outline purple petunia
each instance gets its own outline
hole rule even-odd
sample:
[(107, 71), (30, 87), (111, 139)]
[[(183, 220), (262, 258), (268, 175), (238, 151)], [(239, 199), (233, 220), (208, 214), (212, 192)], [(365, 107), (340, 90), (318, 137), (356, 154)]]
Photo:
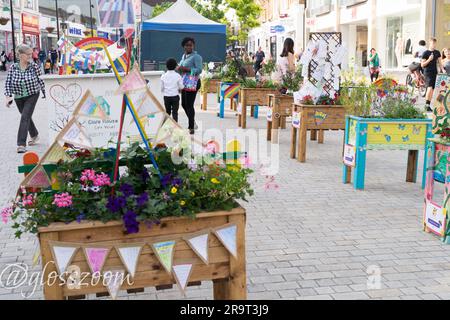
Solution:
[(164, 175), (162, 179), (161, 180), (161, 185), (164, 187), (166, 187), (171, 183), (172, 179), (172, 175), (173, 174), (169, 173), (165, 175)]
[(182, 179), (180, 178), (174, 178), (171, 183), (173, 186), (180, 186), (182, 183)]
[(120, 208), (125, 208), (127, 204), (127, 201), (125, 196), (121, 196), (117, 197), (117, 203)]
[(148, 193), (145, 192), (141, 194), (136, 198), (136, 201), (137, 205), (141, 207), (143, 206), (148, 202), (149, 198)]
[(128, 234), (136, 233), (139, 232), (139, 224), (137, 221), (137, 215), (134, 211), (130, 210), (129, 210), (124, 214), (123, 218), (124, 224)]
[(146, 168), (144, 168), (142, 172), (141, 177), (144, 183), (148, 183), (147, 182), (150, 178), (150, 176)]
[(124, 195), (126, 197), (128, 197), (134, 194), (134, 189), (132, 185), (125, 183), (121, 185), (119, 189)]
[(110, 211), (114, 213), (116, 213), (120, 211), (121, 207), (116, 197), (110, 196), (106, 205), (106, 208)]
[(76, 217), (76, 221), (79, 223), (81, 223), (82, 220), (85, 219), (85, 215), (86, 214), (82, 213), (80, 214)]

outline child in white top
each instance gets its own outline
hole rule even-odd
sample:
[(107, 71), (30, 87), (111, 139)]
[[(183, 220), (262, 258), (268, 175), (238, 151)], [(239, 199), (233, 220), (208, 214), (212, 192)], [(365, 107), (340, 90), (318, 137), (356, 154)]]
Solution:
[(180, 100), (179, 94), (184, 87), (182, 77), (175, 70), (177, 66), (176, 59), (171, 58), (166, 61), (167, 72), (161, 76), (161, 91), (164, 97), (164, 103), (166, 111), (169, 116), (172, 115), (173, 119), (178, 123), (178, 112)]

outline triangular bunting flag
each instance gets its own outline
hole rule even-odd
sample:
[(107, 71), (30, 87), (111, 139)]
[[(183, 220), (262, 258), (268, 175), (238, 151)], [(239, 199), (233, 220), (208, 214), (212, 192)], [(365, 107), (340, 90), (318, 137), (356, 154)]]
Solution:
[(47, 188), (51, 186), (51, 183), (49, 178), (45, 170), (41, 164), (38, 164), (27, 176), (24, 180), (21, 185), (25, 187), (34, 188)]
[(125, 76), (116, 93), (117, 94), (125, 94), (129, 92), (137, 91), (143, 89), (147, 86), (147, 84), (144, 78), (140, 72), (139, 69), (138, 65), (135, 65), (131, 71)]
[(64, 273), (71, 262), (78, 247), (75, 247), (67, 245), (62, 245), (58, 244), (54, 243), (56, 244), (50, 244), (55, 262), (59, 275), (61, 275)]
[(151, 138), (155, 138), (157, 135), (161, 127), (165, 117), (165, 113), (157, 113), (151, 115), (145, 116), (145, 117), (142, 121), (143, 124), (145, 128), (145, 132), (146, 132), (148, 137)]
[(125, 266), (129, 274), (134, 278), (135, 274), (137, 267), (138, 259), (141, 251), (143, 247), (143, 245), (138, 245), (134, 244), (131, 246), (116, 246), (116, 249), (122, 262)]
[(90, 269), (93, 274), (98, 274), (99, 276), (101, 272), (105, 263), (110, 250), (110, 248), (94, 247), (84, 247), (84, 252)]
[(46, 164), (49, 163), (57, 163), (61, 160), (65, 161), (69, 161), (72, 160), (61, 145), (59, 143), (55, 141), (47, 152), (42, 158), (41, 162)]
[(118, 270), (109, 270), (103, 273), (104, 280), (103, 282), (105, 283), (112, 300), (116, 300), (119, 291), (124, 280), (125, 271), (121, 269), (116, 269)]
[(88, 89), (78, 104), (76, 108), (73, 113), (74, 116), (84, 116), (97, 118), (106, 119), (106, 115), (104, 111), (98, 103), (98, 102), (90, 92)]
[(185, 264), (181, 265), (174, 265), (173, 268), (175, 279), (182, 293), (185, 294), (185, 290), (189, 280), (192, 270), (192, 264)]
[[(116, 42), (107, 47), (107, 50), (110, 56), (112, 61), (114, 61), (126, 53), (126, 50), (123, 48), (119, 48), (118, 43)], [(110, 63), (109, 65), (109, 59), (107, 59), (107, 63), (109, 67)]]
[(58, 136), (59, 138), (58, 140), (80, 147), (90, 149), (92, 148), (92, 144), (89, 138), (82, 129), (76, 120), (72, 119), (67, 125), (60, 133)]
[(181, 128), (172, 118), (168, 117), (165, 121), (164, 123), (159, 130), (157, 134), (155, 139), (155, 143), (159, 143), (162, 142), (171, 136), (175, 129), (179, 128), (180, 130)]
[(200, 258), (205, 264), (208, 264), (208, 249), (209, 231), (208, 233), (186, 237), (184, 239), (192, 249)]
[(171, 273), (174, 252), (174, 248), (176, 243), (175, 241), (163, 241), (165, 242), (153, 243), (151, 246), (155, 253), (158, 259), (168, 273)]
[(236, 258), (237, 258), (237, 241), (236, 237), (237, 233), (237, 227), (234, 223), (233, 225), (229, 225), (227, 226), (214, 229), (214, 232), (218, 238), (229, 252)]
[(141, 118), (145, 116), (161, 112), (163, 112), (164, 111), (160, 110), (156, 103), (149, 97), (151, 96), (146, 96), (136, 111), (140, 119)]

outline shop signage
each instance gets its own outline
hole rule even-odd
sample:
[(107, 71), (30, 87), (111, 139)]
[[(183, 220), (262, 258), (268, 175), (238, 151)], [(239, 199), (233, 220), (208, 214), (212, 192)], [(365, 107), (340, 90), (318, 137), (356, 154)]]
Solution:
[(83, 38), (84, 38), (84, 31), (87, 29), (82, 25), (73, 23), (69, 23), (68, 26), (67, 33), (68, 31), (68, 36), (72, 37)]
[(97, 36), (103, 38), (108, 39), (109, 35), (107, 32), (101, 31), (97, 31)]
[(280, 25), (274, 25), (276, 26), (271, 26), (270, 31), (272, 33), (281, 33), (285, 31), (285, 30), (284, 26)]
[(25, 34), (36, 34), (38, 35), (40, 33), (39, 18), (38, 16), (27, 13), (22, 13), (22, 32)]

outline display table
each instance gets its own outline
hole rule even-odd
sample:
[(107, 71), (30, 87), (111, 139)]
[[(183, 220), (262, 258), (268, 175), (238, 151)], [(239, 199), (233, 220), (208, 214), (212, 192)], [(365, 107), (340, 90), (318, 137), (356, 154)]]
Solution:
[(268, 94), (276, 94), (280, 92), (276, 89), (266, 88), (240, 88), (239, 93), (238, 118), (238, 126), (244, 129), (246, 128), (247, 106), (251, 106), (251, 113), (254, 118), (258, 118), (258, 110), (259, 106), (268, 105)]
[(294, 101), (293, 97), (288, 95), (272, 94), (268, 94), (268, 108), (269, 106), (267, 117), (267, 141), (271, 141), (273, 143), (278, 143), (278, 132), (279, 128), (286, 129), (286, 118), (292, 115), (292, 105)]
[[(346, 120), (345, 144), (354, 148), (354, 166), (355, 174), (353, 184), (355, 189), (363, 190), (364, 188), (366, 161), (367, 150), (408, 150), (408, 162), (406, 178), (406, 182), (416, 182), (418, 161), (419, 154), (417, 150), (426, 149), (428, 145), (428, 138), (433, 137), (431, 125), (432, 123), (431, 119), (388, 119), (366, 118), (348, 116)], [(351, 177), (351, 167), (343, 164), (343, 183), (350, 183)], [(427, 153), (424, 151), (424, 166), (422, 180), (422, 189), (425, 185), (425, 181), (427, 157)]]
[(202, 110), (206, 111), (207, 109), (207, 99), (208, 93), (213, 93), (217, 95), (218, 95), (218, 92), (220, 84), (220, 80), (216, 79), (209, 79), (207, 82), (207, 83), (206, 87), (202, 87), (201, 92), (202, 98), (202, 102), (201, 107), (202, 105)]

